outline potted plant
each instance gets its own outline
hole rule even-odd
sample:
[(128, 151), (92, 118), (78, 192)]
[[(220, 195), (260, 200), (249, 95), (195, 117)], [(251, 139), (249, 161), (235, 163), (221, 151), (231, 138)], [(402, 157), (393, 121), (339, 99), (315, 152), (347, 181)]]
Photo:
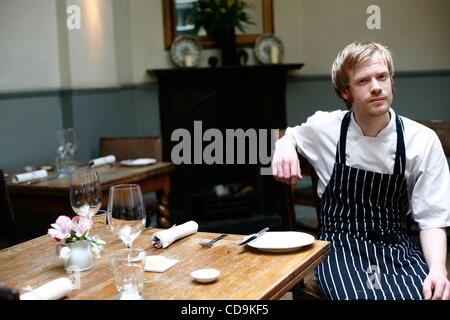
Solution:
[(92, 265), (92, 255), (99, 257), (104, 247), (105, 243), (104, 241), (96, 237), (89, 236), (89, 232), (93, 224), (92, 219), (81, 216), (76, 216), (71, 219), (67, 216), (62, 215), (58, 217), (55, 223), (51, 224), (52, 228), (48, 229), (48, 235), (58, 243), (58, 258), (64, 262), (66, 270), (73, 266), (80, 271), (88, 270)]
[(207, 34), (215, 38), (219, 44), (222, 51), (222, 61), (223, 65), (235, 65), (237, 60), (236, 55), (235, 32), (235, 28), (245, 33), (244, 26), (248, 24), (254, 24), (245, 10), (249, 7), (245, 1), (241, 0), (199, 0), (196, 4), (196, 9), (192, 17), (195, 27), (196, 32), (202, 28), (204, 28)]

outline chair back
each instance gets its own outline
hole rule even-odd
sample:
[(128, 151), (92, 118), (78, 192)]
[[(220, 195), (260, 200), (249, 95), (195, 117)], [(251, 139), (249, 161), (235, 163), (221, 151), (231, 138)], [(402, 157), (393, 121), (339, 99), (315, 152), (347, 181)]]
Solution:
[(136, 158), (154, 158), (158, 161), (162, 161), (162, 138), (159, 136), (147, 136), (143, 137), (104, 137), (100, 138), (100, 156), (106, 156), (111, 154), (115, 154), (117, 161)]
[[(287, 213), (287, 220), (285, 223), (291, 231), (297, 231), (297, 224), (295, 210), (295, 205), (300, 203), (309, 203), (307, 204), (315, 207), (318, 224), (318, 229), (314, 231), (319, 231), (320, 225), (320, 199), (317, 193), (318, 177), (316, 172), (313, 166), (308, 162), (306, 158), (298, 154), (299, 159), (300, 163), (300, 167), (302, 176), (310, 176), (311, 178), (312, 187), (310, 193), (306, 196), (309, 199), (302, 199), (302, 201), (298, 201), (298, 195), (296, 194), (297, 186), (291, 186), (281, 183), (282, 192), (284, 201), (285, 201)], [(281, 138), (285, 133), (285, 129), (279, 129), (279, 137)]]
[[(314, 205), (316, 213), (318, 224), (317, 230), (313, 230), (318, 232), (320, 228), (320, 199), (317, 193), (318, 177), (316, 172), (313, 167), (303, 156), (299, 155), (300, 167), (302, 176), (311, 176), (312, 188), (311, 201)], [(296, 191), (297, 186), (293, 185), (291, 186), (283, 183), (283, 192), (286, 203), (287, 210), (288, 214), (288, 220), (287, 222), (289, 230), (294, 231), (298, 230), (297, 225), (295, 210), (295, 206), (297, 203), (294, 198)]]
[(450, 157), (450, 122), (448, 122), (440, 120), (419, 120), (416, 122), (418, 122), (434, 130), (439, 138), (443, 148), (444, 152), (447, 157)]
[(14, 245), (18, 243), (18, 239), (16, 231), (15, 220), (14, 212), (13, 211), (5, 181), (4, 170), (0, 168), (0, 227), (5, 230), (1, 230), (6, 236), (7, 241), (9, 246)]

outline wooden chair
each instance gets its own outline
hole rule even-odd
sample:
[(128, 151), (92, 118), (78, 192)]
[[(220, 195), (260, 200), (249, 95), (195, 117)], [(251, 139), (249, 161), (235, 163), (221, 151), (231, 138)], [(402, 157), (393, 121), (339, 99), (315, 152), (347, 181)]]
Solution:
[[(288, 223), (290, 230), (300, 230), (314, 233), (318, 233), (319, 224), (320, 200), (316, 192), (318, 179), (317, 175), (312, 166), (305, 158), (298, 154), (300, 162), (300, 167), (303, 177), (311, 177), (311, 184), (302, 187), (292, 186), (291, 188), (291, 192), (286, 191), (285, 194), (289, 195), (289, 199), (286, 199), (287, 203), (288, 217)], [(295, 210), (294, 211), (295, 205), (300, 205), (314, 207), (316, 211), (317, 223), (317, 228), (305, 225), (300, 221), (296, 221)], [(284, 134), (286, 129), (279, 129), (279, 133), (280, 139)]]
[(7, 246), (14, 245), (18, 243), (18, 236), (16, 231), (15, 216), (11, 204), (4, 176), (4, 170), (0, 168), (0, 227), (2, 227), (2, 232), (5, 234), (7, 242)]
[(434, 130), (439, 138), (443, 148), (444, 152), (447, 157), (450, 157), (450, 122), (448, 122), (440, 120), (419, 120), (416, 122), (418, 122)]
[[(160, 162), (162, 159), (162, 138), (159, 136), (143, 136), (141, 137), (100, 137), (100, 147), (99, 145), (100, 156), (114, 155), (118, 161), (129, 159), (142, 158), (153, 158)], [(157, 199), (150, 199), (144, 195), (144, 199), (147, 215), (147, 226), (149, 226), (153, 212), (156, 212), (158, 204)]]
[(100, 156), (106, 156), (111, 154), (115, 154), (117, 161), (136, 158), (154, 158), (158, 161), (162, 161), (162, 138), (158, 136), (147, 136), (143, 137), (104, 137), (100, 138)]
[[(311, 273), (306, 276), (305, 279), (298, 284), (292, 289), (293, 299), (298, 300), (324, 300), (317, 286), (317, 282), (313, 271)], [(317, 194), (317, 189), (318, 177), (312, 165), (303, 157), (299, 155), (300, 165), (302, 172), (302, 176), (310, 175), (311, 177), (312, 184), (310, 188), (311, 195), (311, 199), (308, 199), (309, 203), (315, 207), (318, 224), (318, 228), (313, 230), (306, 230), (311, 231), (317, 235), (320, 227), (320, 199)], [(294, 231), (305, 229), (302, 225), (297, 222), (295, 210), (295, 206), (297, 203), (295, 199), (297, 189), (296, 186), (290, 186), (282, 183), (283, 193), (287, 204), (288, 218), (288, 224), (289, 230)]]

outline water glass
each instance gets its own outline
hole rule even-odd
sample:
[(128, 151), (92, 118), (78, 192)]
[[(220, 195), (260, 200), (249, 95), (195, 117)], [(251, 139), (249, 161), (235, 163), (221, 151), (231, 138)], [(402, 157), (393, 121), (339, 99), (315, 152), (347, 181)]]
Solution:
[(110, 255), (110, 259), (112, 267), (116, 287), (120, 294), (118, 298), (120, 300), (142, 300), (143, 298), (141, 292), (144, 285), (144, 275), (145, 253), (144, 249), (123, 249), (115, 252)]
[(100, 180), (96, 171), (91, 169), (78, 169), (70, 175), (70, 200), (71, 206), (75, 213), (90, 219), (100, 210), (102, 202), (102, 196)]
[(133, 241), (140, 235), (144, 228), (146, 221), (146, 213), (141, 190), (139, 185), (133, 184), (123, 184), (110, 187), (107, 215), (109, 224), (113, 233), (124, 242), (127, 248), (131, 249)]

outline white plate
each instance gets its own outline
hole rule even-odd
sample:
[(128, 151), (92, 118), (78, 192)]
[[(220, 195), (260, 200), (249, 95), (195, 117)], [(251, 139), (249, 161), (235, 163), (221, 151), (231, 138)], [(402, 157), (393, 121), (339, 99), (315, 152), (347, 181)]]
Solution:
[(312, 244), (315, 240), (314, 236), (306, 233), (290, 231), (283, 231), (281, 232), (267, 232), (260, 237), (253, 241), (247, 244), (249, 246), (265, 252), (287, 252), (294, 251), (302, 247)]
[(219, 276), (220, 275), (220, 271), (216, 269), (197, 269), (191, 273), (191, 277), (192, 277), (197, 281), (203, 283), (207, 283), (215, 281)]
[(156, 159), (150, 158), (139, 158), (137, 159), (132, 159), (124, 160), (120, 161), (120, 164), (124, 166), (140, 166), (152, 164), (156, 163)]

